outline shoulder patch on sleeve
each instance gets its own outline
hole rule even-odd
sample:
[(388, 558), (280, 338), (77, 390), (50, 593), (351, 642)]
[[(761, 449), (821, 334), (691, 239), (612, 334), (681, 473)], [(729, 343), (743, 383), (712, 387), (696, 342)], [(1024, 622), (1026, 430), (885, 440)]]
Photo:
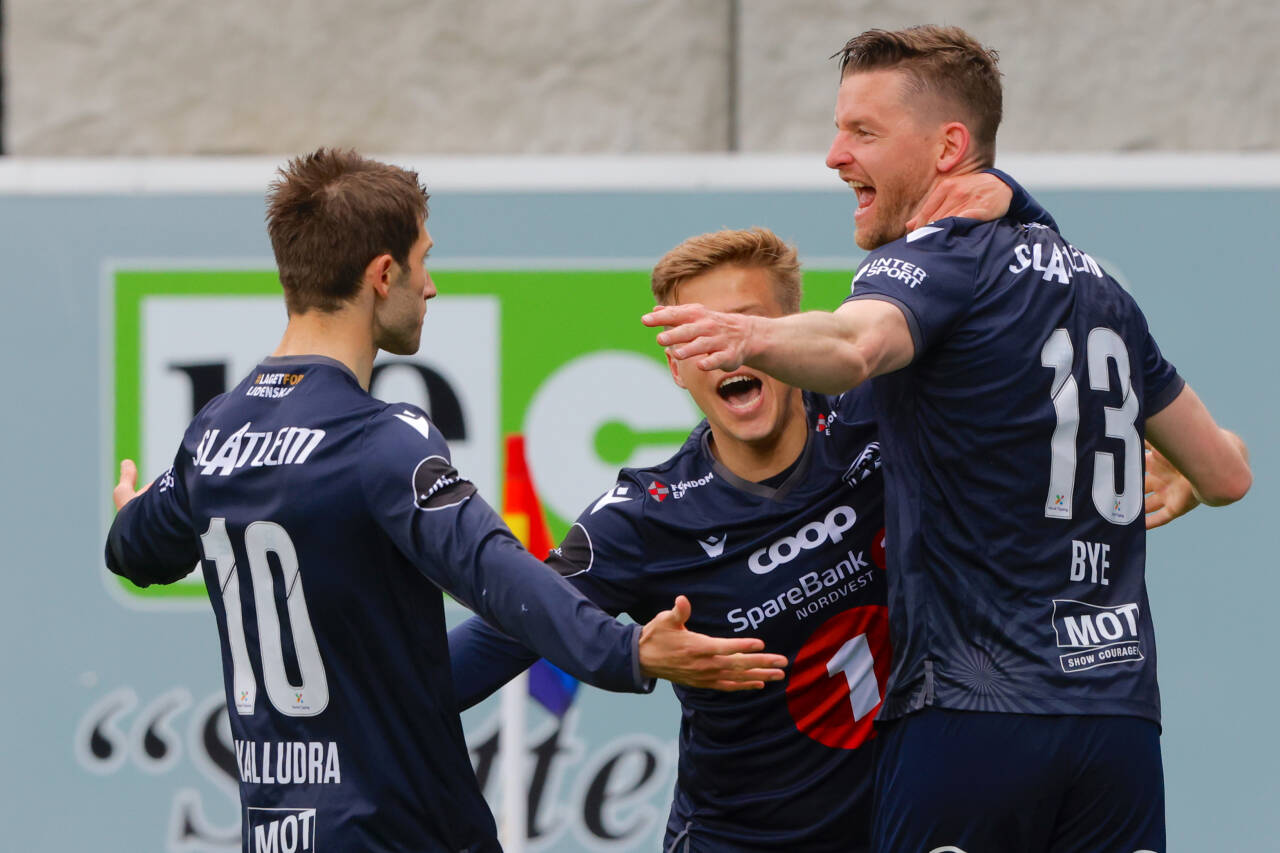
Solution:
[(422, 459), (414, 469), (412, 480), (415, 504), (420, 509), (428, 511), (443, 509), (461, 504), (475, 494), (477, 490), (471, 482), (462, 477), (444, 457), (437, 455), (431, 455)]

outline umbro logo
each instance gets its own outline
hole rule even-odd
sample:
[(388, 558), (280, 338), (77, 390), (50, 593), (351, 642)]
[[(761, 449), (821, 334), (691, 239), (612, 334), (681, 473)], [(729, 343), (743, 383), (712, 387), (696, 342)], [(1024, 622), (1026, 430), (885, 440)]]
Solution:
[(632, 498), (629, 492), (629, 486), (626, 484), (618, 484), (614, 489), (601, 497), (592, 508), (591, 513), (593, 515), (602, 509), (610, 505), (630, 501)]
[(724, 550), (727, 539), (727, 534), (721, 534), (718, 536), (709, 536), (705, 539), (699, 539), (698, 543), (702, 548), (709, 558), (713, 559), (721, 556)]

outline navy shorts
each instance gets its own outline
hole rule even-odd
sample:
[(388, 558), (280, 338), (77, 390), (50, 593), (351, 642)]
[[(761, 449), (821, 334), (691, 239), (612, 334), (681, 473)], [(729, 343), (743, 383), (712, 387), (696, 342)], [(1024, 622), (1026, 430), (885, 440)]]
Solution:
[(1139, 718), (1116, 716), (1052, 716), (960, 711), (930, 708), (883, 725), (879, 730), (872, 849), (883, 853), (1165, 853), (1164, 784), (1157, 723)]

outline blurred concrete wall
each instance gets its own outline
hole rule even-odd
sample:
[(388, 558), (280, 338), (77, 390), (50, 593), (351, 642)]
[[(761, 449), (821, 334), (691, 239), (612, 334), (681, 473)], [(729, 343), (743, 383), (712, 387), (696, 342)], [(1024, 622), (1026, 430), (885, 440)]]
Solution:
[(1280, 2), (1272, 0), (955, 0), (945, 5), (917, 0), (547, 0), (536, 2), (353, 0), (4, 0), (5, 152), (20, 155), (154, 155), (283, 153), (330, 143), (387, 153), (478, 154), (768, 151), (821, 152), (829, 140), (837, 70), (828, 57), (861, 29), (931, 22), (959, 24), (1001, 53), (1007, 88), (1001, 151), (1280, 150)]

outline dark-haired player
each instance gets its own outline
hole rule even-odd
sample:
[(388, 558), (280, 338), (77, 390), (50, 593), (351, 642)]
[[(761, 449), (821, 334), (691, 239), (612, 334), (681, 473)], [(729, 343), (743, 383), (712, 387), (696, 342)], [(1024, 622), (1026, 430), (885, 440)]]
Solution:
[(746, 688), (783, 676), (778, 655), (744, 654), (762, 647), (758, 640), (707, 638), (684, 629), (690, 603), (683, 598), (641, 628), (619, 624), (526, 552), (450, 463), (449, 448), (424, 411), (380, 402), (367, 393), (376, 351), (410, 354), (418, 348), (427, 301), (437, 293), (424, 264), (432, 242), (425, 228), (427, 196), (416, 174), (344, 151), (322, 150), (288, 163), (269, 193), (268, 226), (290, 317), (279, 347), (233, 390), (209, 403), (189, 426), (171, 469), (141, 493), (135, 492), (136, 468), (126, 459), (114, 497), (119, 510), (105, 548), (108, 567), (141, 585), (176, 581), (200, 560), (217, 619), (230, 721), (239, 768), (244, 850), (419, 851), (497, 851), (494, 822), (473, 775), (453, 695), (440, 587), (580, 678), (617, 690), (644, 691), (651, 676), (671, 678), (706, 687)]
[(854, 277), (851, 296), (837, 311), (770, 318), (680, 306), (658, 308), (644, 322), (672, 327), (657, 338), (678, 357), (711, 372), (748, 367), (802, 386), (836, 393), (872, 379), (885, 468), (890, 613), (894, 662), (884, 706), (874, 839), (881, 851), (1164, 851), (1165, 840), (1154, 639), (1144, 580), (1143, 435), (1186, 475), (1198, 499), (1217, 505), (1240, 499), (1252, 482), (1243, 442), (1221, 428), (1158, 350), (1137, 303), (1089, 257), (1050, 228), (949, 218), (909, 231), (912, 208), (944, 177), (973, 173), (993, 163), (1002, 96), (994, 55), (957, 28), (920, 27), (897, 32), (869, 31), (849, 41), (842, 54), (835, 137), (827, 162), (857, 194), (856, 241), (871, 252)]

